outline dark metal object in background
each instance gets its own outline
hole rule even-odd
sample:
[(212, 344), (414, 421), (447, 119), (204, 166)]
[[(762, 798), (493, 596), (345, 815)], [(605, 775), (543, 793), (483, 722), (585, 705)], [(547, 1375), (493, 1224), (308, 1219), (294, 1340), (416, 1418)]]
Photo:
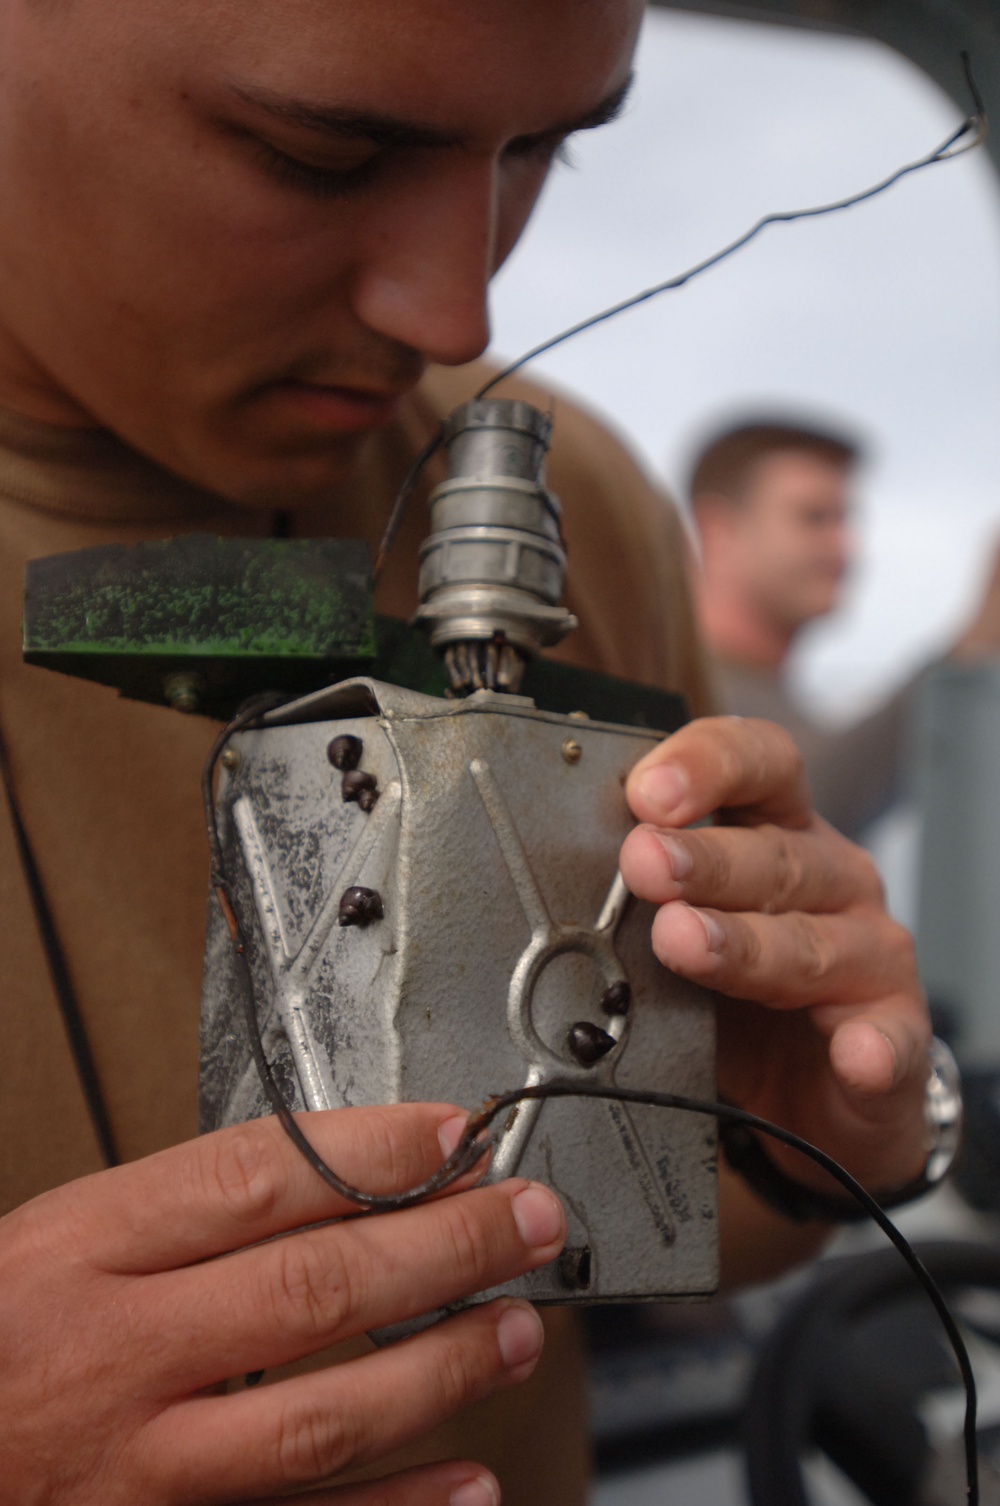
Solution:
[[(648, 0), (655, 6), (853, 34), (885, 43), (923, 69), (964, 111), (967, 107), (968, 89), (961, 61), (962, 51), (969, 53), (988, 114), (1000, 117), (1000, 3), (996, 0), (738, 0)], [(1000, 169), (1000, 140), (996, 136), (985, 143), (995, 166)]]
[[(764, 1344), (750, 1388), (744, 1423), (752, 1506), (807, 1506), (809, 1498), (802, 1467), (803, 1457), (816, 1446), (826, 1453), (875, 1506), (956, 1506), (964, 1494), (957, 1406), (944, 1404), (948, 1391), (958, 1400), (958, 1377), (928, 1309), (891, 1252), (883, 1251), (821, 1265), (806, 1292), (788, 1308)], [(1000, 1341), (1000, 1253), (994, 1245), (938, 1242), (916, 1246), (919, 1258), (981, 1344)], [(979, 1444), (983, 1465), (982, 1506), (1000, 1502), (995, 1402), (985, 1415)], [(936, 1397), (941, 1424), (950, 1419), (946, 1438), (935, 1438), (927, 1423)], [(1000, 1363), (1000, 1350), (992, 1349), (991, 1370)], [(950, 1488), (941, 1492), (942, 1474), (948, 1476)], [(988, 1353), (983, 1348), (978, 1358), (985, 1367)]]

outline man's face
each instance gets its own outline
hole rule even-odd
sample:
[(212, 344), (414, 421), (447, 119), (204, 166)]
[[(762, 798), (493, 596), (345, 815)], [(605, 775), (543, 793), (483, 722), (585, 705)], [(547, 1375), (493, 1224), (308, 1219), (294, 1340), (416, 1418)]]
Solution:
[(346, 474), (366, 433), (387, 422), (428, 361), (460, 364), (478, 355), (488, 341), (486, 286), (522, 229), (565, 134), (609, 116), (627, 81), (642, 0), (221, 0), (0, 0), (0, 405), (53, 422), (104, 425), (174, 471), (243, 503), (290, 506), (313, 501)]
[(759, 461), (752, 471), (740, 503), (732, 507), (731, 544), (733, 565), (741, 576), (745, 595), (764, 622), (780, 631), (793, 632), (812, 619), (830, 612), (836, 605), (853, 554), (846, 465), (807, 450), (778, 452)]

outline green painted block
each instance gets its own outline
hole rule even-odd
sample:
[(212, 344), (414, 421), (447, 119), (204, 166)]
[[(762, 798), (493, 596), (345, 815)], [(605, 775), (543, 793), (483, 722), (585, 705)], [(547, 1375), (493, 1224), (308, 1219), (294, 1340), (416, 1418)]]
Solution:
[[(206, 535), (189, 535), (174, 540), (129, 546), (111, 545), (30, 561), (26, 571), (23, 629), (24, 659), (29, 663), (110, 686), (128, 697), (228, 720), (247, 697), (269, 690), (300, 696), (340, 679), (363, 674), (433, 696), (446, 694), (446, 669), (424, 632), (403, 621), (373, 614), (370, 555), (364, 541), (219, 539)], [(669, 732), (686, 719), (682, 698), (655, 689), (540, 658), (527, 666), (522, 690), (543, 709), (560, 712), (583, 711), (593, 719)]]
[(191, 535), (172, 540), (131, 546), (111, 545), (31, 561), (26, 570), (23, 633), (25, 661), (110, 685), (129, 697), (180, 706), (215, 716), (227, 716), (247, 696), (266, 688), (302, 693), (371, 666), (376, 652), (369, 550), (363, 541), (218, 539), (207, 535)]

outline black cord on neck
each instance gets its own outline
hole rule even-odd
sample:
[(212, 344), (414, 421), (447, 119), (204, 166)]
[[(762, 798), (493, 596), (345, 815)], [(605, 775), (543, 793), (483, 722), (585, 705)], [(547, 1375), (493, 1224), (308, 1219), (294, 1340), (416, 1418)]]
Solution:
[(82, 1093), (103, 1160), (108, 1167), (117, 1166), (120, 1160), (110, 1116), (98, 1076), (86, 1025), (70, 974), (66, 957), (43, 881), (21, 813), (3, 733), (0, 728), (0, 781), (4, 788), (19, 858), (51, 980)]

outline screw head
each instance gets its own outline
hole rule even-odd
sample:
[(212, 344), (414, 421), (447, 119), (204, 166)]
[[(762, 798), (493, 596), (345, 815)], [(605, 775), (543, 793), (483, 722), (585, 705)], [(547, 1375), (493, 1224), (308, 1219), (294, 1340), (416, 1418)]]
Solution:
[(240, 755), (238, 751), (231, 747), (226, 747), (223, 752), (220, 759), (221, 766), (230, 771), (233, 771), (239, 767), (240, 761)]
[[(377, 781), (374, 775), (358, 769), (350, 769), (342, 775), (341, 791), (344, 802), (357, 801), (360, 805), (362, 794), (374, 794), (377, 786)], [(372, 805), (366, 804), (362, 809), (370, 809)]]
[(568, 1033), (568, 1043), (571, 1053), (582, 1065), (589, 1066), (593, 1065), (607, 1054), (616, 1044), (614, 1037), (590, 1021), (579, 1021), (571, 1026)]
[(632, 993), (630, 985), (627, 980), (621, 979), (611, 984), (606, 990), (601, 1000), (601, 1006), (605, 1013), (611, 1016), (623, 1016), (628, 1013), (631, 1003)]
[(558, 1267), (560, 1279), (569, 1288), (577, 1290), (585, 1290), (590, 1287), (592, 1276), (592, 1253), (589, 1246), (565, 1248), (559, 1258)]
[(574, 765), (578, 763), (582, 756), (582, 748), (579, 742), (573, 738), (567, 738), (562, 742), (561, 749), (562, 757), (567, 764)]
[(357, 768), (363, 751), (363, 740), (353, 735), (343, 734), (332, 739), (327, 748), (327, 755), (330, 763), (337, 769), (341, 771), (353, 770)]
[(355, 926), (365, 927), (374, 921), (384, 917), (384, 907), (381, 897), (377, 891), (360, 886), (354, 886), (347, 889), (342, 896), (338, 908), (338, 921), (340, 926)]

